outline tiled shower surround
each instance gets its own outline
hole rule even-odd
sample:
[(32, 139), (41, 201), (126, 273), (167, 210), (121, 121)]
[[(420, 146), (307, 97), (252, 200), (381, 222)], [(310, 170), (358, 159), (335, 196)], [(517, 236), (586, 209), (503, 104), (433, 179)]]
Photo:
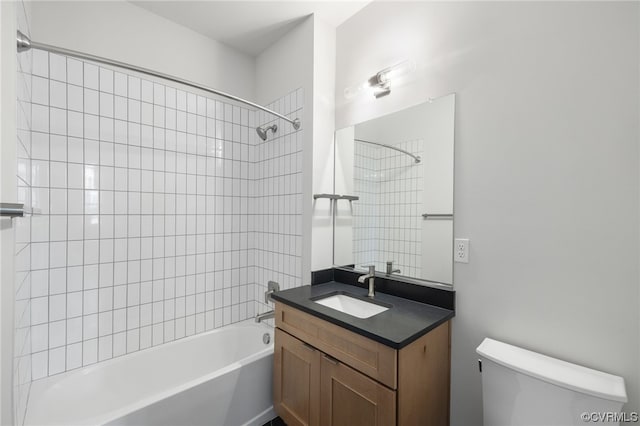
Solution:
[[(270, 308), (261, 303), (268, 279), (278, 281), (284, 289), (301, 284), (302, 132), (274, 117), (136, 75), (130, 75), (77, 60), (35, 50), (34, 55), (31, 142), (31, 192), (34, 207), (43, 213), (21, 221), (17, 232), (20, 243), (30, 243), (30, 249), (18, 255), (19, 270), (30, 274), (30, 288), (19, 293), (17, 305), (29, 303), (30, 351), (33, 380), (154, 346), (252, 317), (256, 313)], [(299, 89), (268, 106), (273, 110), (302, 119), (303, 93)], [(264, 142), (255, 133), (256, 125), (277, 122), (279, 131)]]
[[(422, 217), (423, 191), (423, 163), (416, 164), (413, 159), (405, 154), (391, 149), (356, 141), (354, 147), (354, 192), (361, 198), (353, 204), (353, 236), (354, 260), (357, 268), (365, 268), (369, 265), (375, 265), (377, 271), (386, 271), (386, 261), (393, 261), (394, 269), (400, 269), (402, 275), (406, 275), (419, 277), (421, 272)], [(412, 140), (393, 144), (397, 147), (417, 155), (422, 155), (423, 140)]]

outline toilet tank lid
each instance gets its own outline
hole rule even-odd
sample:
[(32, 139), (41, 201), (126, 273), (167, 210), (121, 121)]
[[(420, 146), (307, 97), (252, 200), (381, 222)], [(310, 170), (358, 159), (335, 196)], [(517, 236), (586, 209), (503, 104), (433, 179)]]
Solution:
[(627, 403), (627, 396), (623, 377), (613, 375), (564, 361), (511, 345), (488, 338), (485, 338), (481, 344), (477, 347), (476, 352), (483, 357), (505, 367), (556, 385), (582, 393), (610, 400)]

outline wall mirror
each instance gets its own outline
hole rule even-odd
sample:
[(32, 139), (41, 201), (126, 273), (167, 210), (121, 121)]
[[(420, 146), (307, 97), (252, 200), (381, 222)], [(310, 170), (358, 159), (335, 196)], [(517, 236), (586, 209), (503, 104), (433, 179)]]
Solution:
[(334, 265), (365, 271), (368, 265), (375, 265), (378, 272), (449, 285), (453, 285), (453, 228), (454, 124), (455, 94), (445, 96), (346, 128), (338, 130), (335, 135), (334, 193), (339, 195), (334, 201)]

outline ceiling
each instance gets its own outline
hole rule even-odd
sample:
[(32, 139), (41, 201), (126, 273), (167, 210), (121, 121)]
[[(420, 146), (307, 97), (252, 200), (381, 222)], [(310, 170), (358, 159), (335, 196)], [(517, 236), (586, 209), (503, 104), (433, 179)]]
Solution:
[(152, 1), (130, 0), (134, 4), (172, 21), (252, 56), (259, 54), (298, 24), (305, 17), (313, 13), (320, 19), (330, 25), (336, 27), (363, 8), (370, 1), (210, 1), (175, 0), (171, 1)]

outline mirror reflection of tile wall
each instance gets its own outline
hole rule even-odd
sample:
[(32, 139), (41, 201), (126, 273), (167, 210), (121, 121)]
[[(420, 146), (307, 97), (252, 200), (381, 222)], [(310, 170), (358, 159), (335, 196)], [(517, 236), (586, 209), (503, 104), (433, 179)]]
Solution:
[[(335, 139), (335, 194), (359, 196), (358, 201), (348, 202), (339, 199), (335, 204), (334, 255), (334, 266), (355, 265), (356, 270), (366, 270), (367, 265), (375, 265), (377, 271), (386, 272), (387, 261), (393, 261), (394, 274), (440, 283), (453, 284), (453, 163), (455, 94), (446, 96), (337, 131)], [(424, 214), (447, 216), (424, 219)], [(413, 156), (421, 157), (417, 163)]]
[[(400, 274), (416, 277), (421, 276), (421, 225), (419, 221), (422, 202), (423, 163), (415, 163), (412, 158), (401, 152), (355, 140), (354, 151), (354, 191), (361, 198), (353, 207), (353, 251), (356, 268), (365, 268), (369, 265), (376, 265), (376, 270), (385, 271), (387, 261), (393, 261), (394, 269), (399, 269)], [(394, 146), (422, 156), (423, 140), (417, 139), (398, 143)]]

